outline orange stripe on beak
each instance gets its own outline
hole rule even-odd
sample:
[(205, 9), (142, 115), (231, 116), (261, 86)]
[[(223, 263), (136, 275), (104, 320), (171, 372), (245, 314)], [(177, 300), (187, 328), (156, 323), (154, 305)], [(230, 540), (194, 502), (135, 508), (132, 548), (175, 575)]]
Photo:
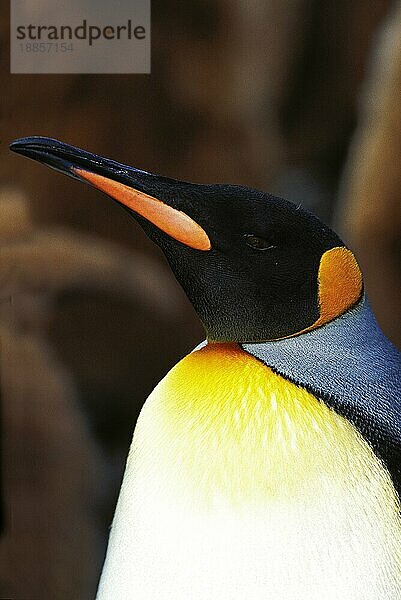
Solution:
[(72, 168), (73, 172), (113, 198), (146, 219), (174, 239), (194, 249), (205, 251), (210, 250), (211, 244), (208, 236), (201, 226), (185, 213), (169, 206), (158, 199), (111, 179), (80, 168)]

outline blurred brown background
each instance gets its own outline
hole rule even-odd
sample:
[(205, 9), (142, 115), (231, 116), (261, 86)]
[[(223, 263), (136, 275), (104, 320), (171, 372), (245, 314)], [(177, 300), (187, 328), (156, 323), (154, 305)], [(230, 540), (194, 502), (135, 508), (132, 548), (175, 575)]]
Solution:
[(152, 0), (152, 75), (8, 75), (9, 16), (4, 5), (1, 23), (1, 54), (3, 65), (0, 212), (0, 362), (2, 418), (2, 470), (4, 526), (0, 543), (0, 598), (65, 600), (93, 598), (130, 440), (138, 412), (151, 389), (174, 363), (203, 339), (202, 330), (190, 306), (156, 248), (113, 202), (94, 190), (8, 152), (8, 142), (23, 135), (47, 135), (147, 170), (191, 181), (240, 183), (278, 193), (320, 215), (343, 235), (364, 268), (368, 292), (381, 325), (389, 337), (401, 347), (399, 312), (401, 300), (401, 143), (401, 6), (386, 0), (374, 2), (298, 0), (243, 3), (238, 0)]

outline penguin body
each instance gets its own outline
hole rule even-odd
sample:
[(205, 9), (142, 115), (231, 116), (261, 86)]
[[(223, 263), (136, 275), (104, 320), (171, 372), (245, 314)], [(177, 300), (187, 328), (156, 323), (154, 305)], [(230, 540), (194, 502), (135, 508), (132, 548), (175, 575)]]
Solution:
[[(246, 598), (279, 600), (320, 599), (375, 600), (400, 598), (401, 528), (397, 496), (388, 472), (355, 427), (309, 392), (285, 379), (237, 346), (211, 343), (184, 358), (161, 382), (147, 400), (137, 424), (111, 533), (109, 550), (98, 594), (99, 600), (116, 599), (177, 598), (235, 600)], [(381, 528), (376, 527), (378, 514), (381, 518)]]
[(171, 370), (147, 399), (136, 427), (110, 537), (106, 561), (98, 592), (98, 600), (237, 600), (250, 599), (293, 600), (401, 600), (401, 521), (400, 517), (401, 407), (401, 356), (379, 330), (364, 294), (362, 276), (353, 254), (330, 228), (298, 207), (268, 194), (238, 186), (190, 184), (154, 175), (49, 139), (33, 137), (15, 141), (12, 149), (100, 189), (119, 202), (161, 248), (204, 325), (208, 340)]

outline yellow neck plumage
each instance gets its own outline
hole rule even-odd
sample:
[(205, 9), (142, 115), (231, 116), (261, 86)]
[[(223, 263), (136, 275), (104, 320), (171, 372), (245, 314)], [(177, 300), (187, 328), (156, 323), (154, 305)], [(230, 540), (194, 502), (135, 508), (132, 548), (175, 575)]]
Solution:
[(234, 503), (291, 497), (319, 492), (328, 473), (345, 492), (368, 472), (377, 474), (384, 494), (393, 495), (392, 484), (385, 470), (376, 468), (379, 462), (368, 445), (352, 425), (308, 392), (280, 376), (236, 345), (212, 343), (184, 358), (157, 387), (148, 400), (138, 424), (135, 436), (139, 445), (146, 444), (141, 438), (150, 423), (158, 430), (154, 434), (160, 445), (153, 451), (161, 453), (160, 457), (153, 457), (156, 463), (169, 465), (170, 477), (175, 473), (177, 489), (192, 490), (202, 502), (209, 503), (218, 497)]

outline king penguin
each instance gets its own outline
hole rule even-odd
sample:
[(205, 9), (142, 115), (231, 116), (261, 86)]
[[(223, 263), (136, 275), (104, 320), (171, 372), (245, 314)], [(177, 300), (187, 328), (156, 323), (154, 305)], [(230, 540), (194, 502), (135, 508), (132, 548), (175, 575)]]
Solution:
[(362, 275), (353, 254), (331, 229), (299, 207), (264, 192), (234, 185), (202, 185), (178, 181), (133, 168), (48, 138), (32, 137), (14, 141), (11, 149), (98, 188), (122, 205), (161, 249), (204, 326), (207, 339), (173, 368), (147, 398), (137, 423), (109, 539), (108, 550), (97, 596), (98, 600), (401, 600), (401, 398), (400, 355), (378, 328), (364, 292)]

